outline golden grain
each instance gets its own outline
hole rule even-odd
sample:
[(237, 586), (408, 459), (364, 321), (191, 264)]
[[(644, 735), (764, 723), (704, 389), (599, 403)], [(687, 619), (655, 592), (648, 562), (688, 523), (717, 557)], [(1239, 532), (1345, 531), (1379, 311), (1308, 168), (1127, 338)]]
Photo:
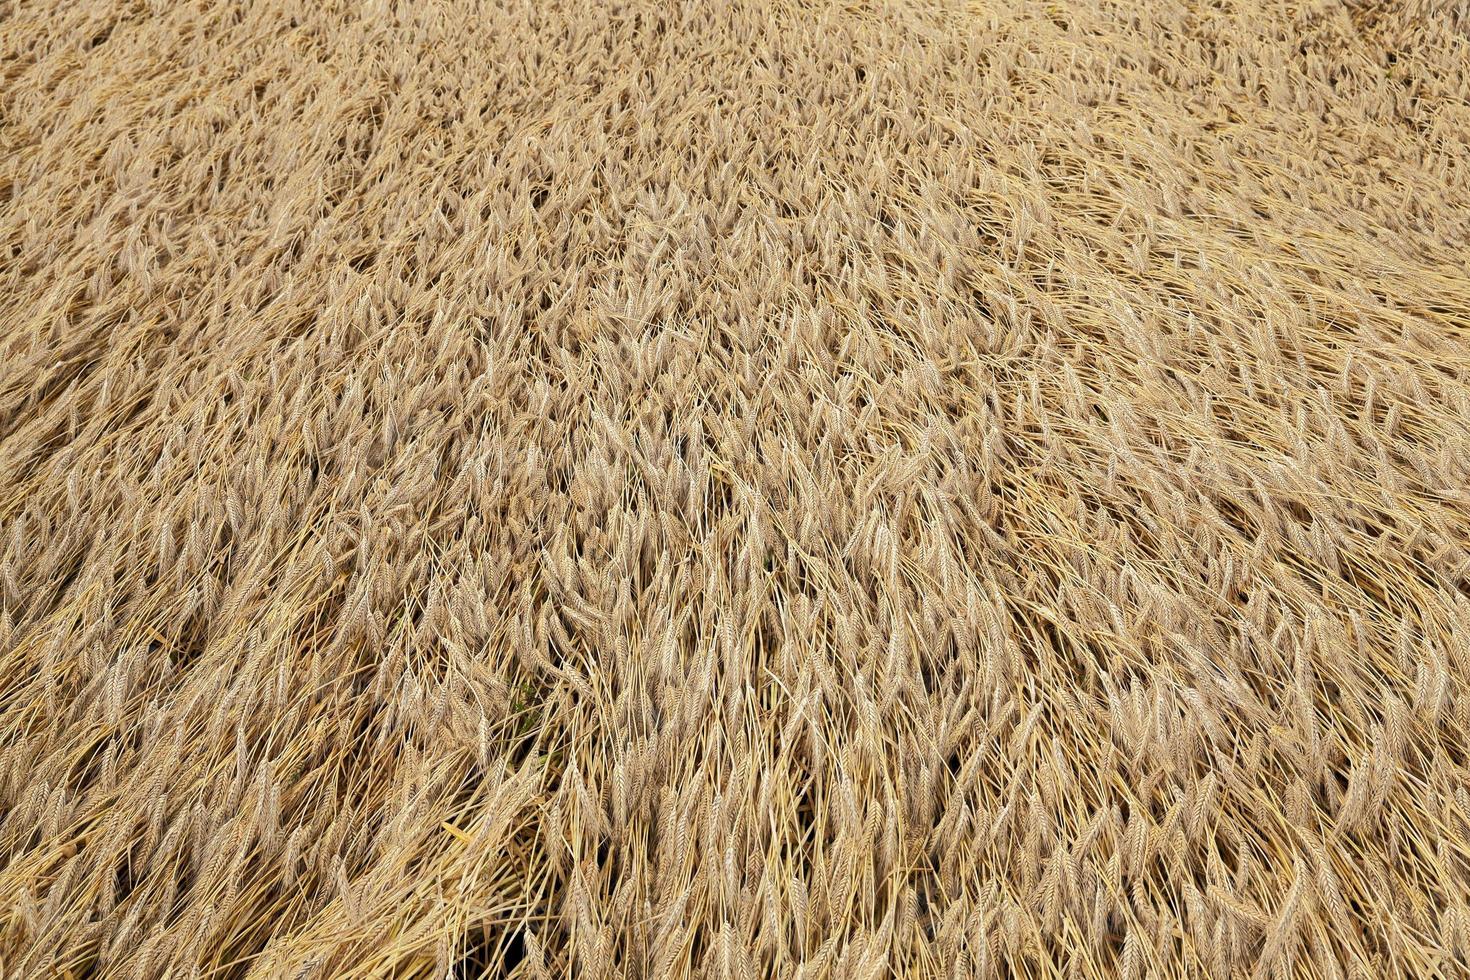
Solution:
[(1470, 12), (1461, 0), (1369, 3), (719, 0), (683, 3), (128, 0), (55, 4), (11, 0), (0, 16), (0, 977), (1278, 977), (1455, 976), (1470, 973), (1470, 470)]

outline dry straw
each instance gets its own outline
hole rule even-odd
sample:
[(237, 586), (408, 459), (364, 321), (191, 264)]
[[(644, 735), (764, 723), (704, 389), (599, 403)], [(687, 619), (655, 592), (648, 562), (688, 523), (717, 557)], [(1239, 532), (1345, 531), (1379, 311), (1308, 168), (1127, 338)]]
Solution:
[(1463, 0), (1119, 2), (860, 0), (297, 2), (0, 0), (0, 957), (5, 978), (884, 977), (1454, 977), (1470, 972), (1470, 275), (1470, 13)]

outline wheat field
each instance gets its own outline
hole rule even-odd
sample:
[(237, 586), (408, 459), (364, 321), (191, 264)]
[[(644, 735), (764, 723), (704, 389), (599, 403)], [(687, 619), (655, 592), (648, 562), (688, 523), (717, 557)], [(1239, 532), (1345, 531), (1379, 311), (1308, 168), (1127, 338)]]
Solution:
[(1467, 977), (1470, 967), (1470, 7), (1466, 0), (965, 0), (258, 0), (0, 0), (0, 974), (7, 978), (822, 978)]

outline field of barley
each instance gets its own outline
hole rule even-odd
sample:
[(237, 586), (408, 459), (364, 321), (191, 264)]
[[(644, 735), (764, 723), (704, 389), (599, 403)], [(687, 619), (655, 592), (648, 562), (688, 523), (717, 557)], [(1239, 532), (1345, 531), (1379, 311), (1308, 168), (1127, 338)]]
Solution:
[(1082, 978), (1466, 978), (1470, 961), (1470, 0), (0, 0), (0, 976), (8, 980), (253, 980)]

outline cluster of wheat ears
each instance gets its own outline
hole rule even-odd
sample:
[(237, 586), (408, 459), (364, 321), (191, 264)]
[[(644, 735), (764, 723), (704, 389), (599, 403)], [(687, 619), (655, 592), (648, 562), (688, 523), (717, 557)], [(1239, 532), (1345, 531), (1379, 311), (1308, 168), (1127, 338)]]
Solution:
[(661, 978), (1466, 977), (1470, 958), (1470, 11), (1466, 0), (980, 0), (0, 0), (0, 976), (20, 978)]

